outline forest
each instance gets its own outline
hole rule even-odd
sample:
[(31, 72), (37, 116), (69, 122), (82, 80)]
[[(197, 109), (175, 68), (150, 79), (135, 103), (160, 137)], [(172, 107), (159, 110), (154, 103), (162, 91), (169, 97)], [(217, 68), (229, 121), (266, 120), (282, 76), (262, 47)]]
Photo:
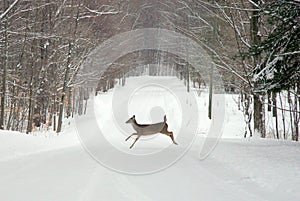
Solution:
[[(154, 28), (172, 30), (191, 38), (204, 48), (213, 59), (214, 64), (222, 75), (226, 93), (240, 94), (238, 106), (244, 115), (245, 129), (244, 137), (257, 133), (263, 138), (289, 139), (295, 141), (299, 141), (300, 101), (300, 0), (278, 0), (274, 1), (250, 0), (166, 0), (162, 1), (118, 0), (0, 0), (0, 94), (1, 98), (0, 117), (0, 129), (31, 133), (33, 128), (43, 126), (58, 133), (62, 131), (63, 118), (71, 118), (75, 115), (84, 113), (85, 103), (89, 98), (89, 92), (76, 83), (77, 76), (88, 55), (100, 44), (115, 35), (128, 31), (146, 28)], [(187, 90), (191, 87), (206, 85), (200, 73), (187, 61), (167, 52), (152, 50), (142, 50), (125, 55), (117, 60), (104, 72), (98, 73), (98, 85), (95, 90), (102, 93), (114, 87), (117, 79), (125, 86), (127, 77), (144, 74), (144, 69), (139, 67), (151, 64), (163, 64), (168, 70), (153, 69), (147, 73), (152, 76), (176, 76), (187, 85)], [(267, 113), (272, 113), (276, 126), (272, 133), (267, 132), (265, 117)]]

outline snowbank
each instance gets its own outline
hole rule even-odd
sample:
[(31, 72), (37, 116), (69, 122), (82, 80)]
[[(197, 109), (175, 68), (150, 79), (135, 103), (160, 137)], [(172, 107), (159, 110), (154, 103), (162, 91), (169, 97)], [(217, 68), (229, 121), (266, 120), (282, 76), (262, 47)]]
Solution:
[(65, 130), (58, 135), (52, 131), (43, 132), (35, 131), (33, 133), (29, 134), (11, 131), (0, 130), (0, 161), (2, 161), (37, 153), (58, 149), (60, 149), (72, 146), (78, 145), (79, 141), (77, 137), (76, 131), (76, 127), (74, 125), (72, 119), (69, 125), (68, 122), (63, 129)]

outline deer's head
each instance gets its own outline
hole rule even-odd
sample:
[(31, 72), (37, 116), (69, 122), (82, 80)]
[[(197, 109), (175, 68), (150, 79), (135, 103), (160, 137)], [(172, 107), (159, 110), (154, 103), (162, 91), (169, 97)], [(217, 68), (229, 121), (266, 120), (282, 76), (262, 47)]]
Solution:
[(134, 115), (124, 123), (132, 123), (130, 124), (135, 123), (135, 115)]

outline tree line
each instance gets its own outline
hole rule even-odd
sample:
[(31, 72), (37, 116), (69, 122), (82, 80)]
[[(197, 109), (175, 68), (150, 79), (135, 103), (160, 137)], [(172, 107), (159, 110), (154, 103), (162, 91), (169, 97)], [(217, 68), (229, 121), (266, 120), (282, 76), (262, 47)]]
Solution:
[[(100, 2), (95, 0), (43, 0), (33, 1), (3, 0), (0, 6), (1, 88), (1, 105), (0, 128), (30, 132), (33, 124), (51, 124), (54, 130), (60, 133), (62, 117), (83, 112), (83, 101), (89, 98), (85, 91), (74, 83), (78, 70), (88, 54), (99, 44), (115, 34), (139, 28), (163, 28), (179, 32), (198, 42), (211, 56), (216, 66), (222, 74), (226, 88), (240, 94), (239, 107), (243, 113), (246, 126), (244, 136), (251, 136), (255, 131), (262, 137), (266, 137), (266, 114), (271, 111), (276, 123), (275, 138), (291, 138), (297, 141), (299, 137), (299, 110), (300, 106), (299, 91), (299, 23), (299, 1), (295, 0), (262, 1), (258, 0), (174, 0), (154, 1), (122, 0), (114, 1), (104, 0)], [(189, 82), (203, 84), (201, 76), (188, 62), (166, 52), (148, 51), (138, 51), (125, 56), (114, 62), (107, 71), (100, 74), (98, 88), (105, 91), (114, 86), (114, 80), (119, 79), (125, 84), (126, 74), (139, 66), (154, 63), (168, 66), (164, 72), (153, 68), (149, 74), (155, 75), (164, 74), (176, 75), (190, 86)], [(279, 125), (283, 125), (283, 131), (279, 131)]]
[(75, 101), (74, 97), (81, 93), (80, 90), (73, 86), (73, 82), (82, 62), (87, 54), (100, 39), (91, 34), (91, 28), (96, 29), (102, 26), (103, 21), (97, 22), (106, 15), (114, 15), (119, 13), (121, 4), (98, 3), (94, 1), (58, 0), (53, 1), (47, 0), (18, 1), (2, 0), (0, 7), (0, 22), (1, 30), (0, 34), (1, 56), (1, 104), (0, 127), (2, 129), (25, 131), (29, 134), (32, 130), (32, 126), (39, 126), (42, 124), (52, 125), (54, 130), (60, 133), (64, 112), (68, 118), (75, 112), (76, 104), (81, 104)]

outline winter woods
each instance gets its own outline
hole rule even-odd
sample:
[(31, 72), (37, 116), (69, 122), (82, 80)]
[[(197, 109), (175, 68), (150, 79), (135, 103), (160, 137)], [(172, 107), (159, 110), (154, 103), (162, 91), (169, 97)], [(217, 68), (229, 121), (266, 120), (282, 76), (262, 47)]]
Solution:
[[(299, 35), (300, 31), (300, 2), (296, 0), (291, 0), (269, 1), (265, 2), (257, 0), (255, 1), (226, 1), (215, 2), (225, 21), (231, 28), (234, 32), (235, 38), (231, 41), (235, 41), (238, 52), (238, 56), (234, 58), (233, 68), (242, 78), (240, 83), (241, 101), (245, 115), (245, 121), (249, 123), (251, 119), (251, 112), (253, 115), (254, 131), (260, 134), (261, 137), (290, 138), (297, 141), (299, 137), (299, 83), (300, 67), (299, 63), (300, 59)], [(267, 122), (275, 125), (271, 132), (266, 130), (268, 126)], [(271, 113), (272, 117), (268, 120), (266, 116)], [(251, 127), (248, 127), (250, 132), (250, 137), (252, 134)], [(253, 107), (249, 107), (249, 102), (253, 103)], [(240, 66), (236, 66), (239, 62)]]
[[(207, 50), (223, 77), (226, 92), (240, 94), (239, 104), (245, 118), (245, 136), (252, 136), (254, 132), (263, 137), (271, 137), (298, 140), (299, 136), (300, 103), (299, 92), (299, 85), (300, 3), (296, 0), (263, 1), (253, 0), (200, 1), (196, 0), (132, 1), (121, 0), (113, 1), (103, 0), (99, 1), (93, 0), (37, 0), (3, 0), (0, 4), (0, 33), (1, 99), (0, 128), (31, 133), (32, 126), (49, 125), (58, 132), (62, 131), (62, 119), (84, 111), (83, 101), (88, 98), (88, 94), (74, 83), (78, 71), (86, 57), (97, 45), (115, 34), (139, 28), (162, 28), (176, 31), (190, 37)], [(188, 59), (183, 60), (169, 53), (151, 50), (144, 50), (129, 54), (119, 59), (100, 75), (97, 90), (104, 91), (114, 87), (115, 80), (122, 80), (122, 84), (126, 84), (126, 75), (141, 75), (146, 69), (135, 67), (159, 63), (167, 69), (148, 68), (148, 75), (170, 75), (185, 80), (186, 88), (204, 85), (201, 75), (188, 63)], [(271, 120), (276, 126), (273, 132), (268, 131), (267, 116), (270, 112), (273, 116)]]
[(53, 1), (46, 0), (30, 1), (15, 1), (3, 0), (0, 6), (0, 22), (1, 29), (0, 34), (1, 56), (1, 109), (0, 128), (30, 132), (33, 125), (38, 127), (42, 124), (47, 125), (52, 125), (54, 130), (61, 131), (61, 122), (65, 112), (67, 116), (72, 115), (76, 104), (73, 97), (77, 96), (82, 92), (73, 85), (73, 81), (83, 59), (93, 46), (94, 42), (100, 40), (92, 34), (91, 27), (100, 29), (103, 22), (97, 22), (106, 15), (118, 14), (121, 4), (111, 5), (103, 3), (99, 5), (96, 1), (86, 1), (86, 2), (71, 0)]

